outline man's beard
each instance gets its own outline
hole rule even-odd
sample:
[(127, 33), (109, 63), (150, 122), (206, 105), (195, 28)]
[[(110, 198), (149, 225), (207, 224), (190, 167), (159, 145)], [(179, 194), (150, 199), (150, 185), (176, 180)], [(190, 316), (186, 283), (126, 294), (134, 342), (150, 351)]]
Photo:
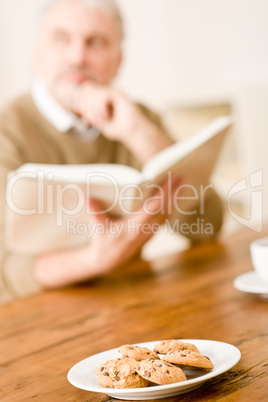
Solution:
[[(50, 92), (53, 97), (65, 108), (69, 110), (73, 111), (74, 97), (77, 90), (84, 82), (99, 83), (97, 77), (93, 76), (93, 74), (88, 72), (84, 67), (71, 67), (57, 74), (51, 84), (50, 88)], [(81, 82), (77, 82), (70, 80), (66, 79), (67, 74), (80, 74), (83, 76), (83, 80)]]

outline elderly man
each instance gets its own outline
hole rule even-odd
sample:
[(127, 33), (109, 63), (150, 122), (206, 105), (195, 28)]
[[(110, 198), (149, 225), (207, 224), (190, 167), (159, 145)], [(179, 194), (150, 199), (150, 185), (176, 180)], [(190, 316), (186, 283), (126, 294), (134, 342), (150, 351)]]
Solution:
[[(93, 237), (89, 245), (69, 250), (61, 250), (37, 256), (15, 255), (4, 248), (4, 230), (5, 190), (7, 174), (25, 163), (72, 164), (99, 163), (119, 163), (140, 168), (148, 159), (171, 143), (158, 117), (147, 109), (133, 103), (123, 94), (110, 85), (116, 75), (122, 61), (121, 44), (123, 33), (122, 21), (118, 10), (112, 0), (54, 0), (47, 9), (40, 28), (33, 53), (33, 64), (35, 76), (31, 93), (15, 101), (4, 110), (0, 117), (0, 139), (1, 143), (0, 156), (1, 193), (0, 218), (0, 267), (1, 271), (0, 286), (0, 298), (2, 302), (27, 295), (42, 289), (60, 287), (86, 280), (108, 272), (132, 258), (152, 235), (152, 232), (127, 233), (124, 229), (118, 238), (109, 233)], [(221, 207), (217, 195), (211, 190), (206, 199), (203, 217), (213, 225), (213, 236), (216, 235), (221, 225)], [(142, 224), (162, 223), (167, 216), (160, 213), (148, 214), (143, 212), (135, 218)], [(100, 212), (100, 207), (96, 201), (91, 200), (91, 211)], [(184, 221), (193, 221), (198, 218), (198, 214), (182, 217)], [(100, 222), (108, 216), (99, 213), (95, 218)], [(152, 210), (158, 211), (159, 207), (157, 199), (152, 205)], [(202, 240), (202, 236), (193, 235), (193, 240)], [(176, 180), (173, 183), (173, 189), (179, 184)], [(163, 183), (164, 191), (167, 184)]]

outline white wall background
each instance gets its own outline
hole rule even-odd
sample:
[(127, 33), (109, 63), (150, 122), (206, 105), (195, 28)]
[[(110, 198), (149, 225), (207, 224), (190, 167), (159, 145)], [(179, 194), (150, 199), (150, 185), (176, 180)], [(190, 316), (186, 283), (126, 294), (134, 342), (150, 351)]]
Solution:
[[(151, 102), (155, 101), (172, 103), (228, 97), (236, 89), (246, 84), (251, 85), (268, 80), (268, 0), (263, 0), (121, 0), (122, 7), (125, 13), (129, 28), (127, 59), (128, 63), (123, 71), (122, 83), (137, 96), (146, 96)], [(130, 68), (134, 65), (135, 69)]]

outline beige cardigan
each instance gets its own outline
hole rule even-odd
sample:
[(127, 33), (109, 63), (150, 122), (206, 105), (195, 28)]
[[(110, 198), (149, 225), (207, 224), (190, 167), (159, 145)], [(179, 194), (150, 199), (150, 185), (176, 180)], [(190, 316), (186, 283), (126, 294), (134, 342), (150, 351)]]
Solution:
[[(140, 169), (141, 167), (138, 162), (122, 144), (106, 139), (102, 134), (93, 142), (86, 143), (71, 132), (62, 133), (57, 131), (40, 113), (29, 94), (18, 99), (3, 110), (0, 116), (0, 184), (1, 188), (0, 195), (0, 304), (8, 301), (34, 293), (40, 290), (32, 272), (34, 256), (17, 255), (9, 253), (5, 248), (4, 239), (5, 192), (7, 173), (26, 163), (69, 164), (104, 163), (118, 163), (128, 165)], [(157, 124), (161, 125), (160, 118), (146, 108), (142, 107), (145, 114)]]

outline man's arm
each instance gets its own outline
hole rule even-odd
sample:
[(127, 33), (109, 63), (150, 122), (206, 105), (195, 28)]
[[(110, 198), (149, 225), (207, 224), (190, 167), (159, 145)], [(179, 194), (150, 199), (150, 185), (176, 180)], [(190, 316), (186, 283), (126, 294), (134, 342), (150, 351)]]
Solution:
[[(72, 99), (70, 108), (78, 114), (84, 117), (89, 123), (94, 125), (100, 129), (108, 138), (119, 141), (143, 164), (147, 162), (153, 155), (170, 145), (172, 142), (160, 121), (154, 121), (151, 116), (148, 118), (141, 108), (134, 104), (124, 95), (120, 92), (110, 87), (102, 87), (98, 85), (89, 83), (85, 83), (78, 88), (72, 98), (66, 97)], [(205, 197), (200, 200), (201, 205), (197, 205), (196, 213), (192, 214), (184, 214), (176, 212), (170, 222), (175, 219), (179, 220), (180, 224), (185, 224), (184, 229), (188, 224), (189, 230), (182, 233), (187, 237), (194, 242), (207, 240), (216, 236), (220, 229), (222, 224), (222, 204), (220, 199), (215, 190), (211, 189), (206, 192)], [(203, 223), (203, 227), (195, 229), (201, 223)], [(205, 224), (207, 230), (202, 230)]]
[[(105, 274), (130, 260), (153, 235), (153, 228), (155, 224), (160, 225), (168, 218), (168, 196), (161, 200), (159, 196), (160, 192), (157, 192), (150, 200), (145, 211), (143, 210), (130, 218), (119, 219), (115, 220), (106, 214), (102, 213), (100, 204), (94, 200), (90, 200), (90, 210), (92, 211), (94, 220), (98, 225), (103, 225), (104, 230), (102, 234), (94, 233), (89, 245), (69, 251), (55, 252), (42, 255), (36, 259), (34, 269), (36, 278), (39, 284), (44, 288), (52, 288), (66, 286), (75, 283), (84, 281)], [(174, 193), (179, 184), (178, 180), (172, 180), (171, 193)], [(167, 195), (169, 183), (165, 181), (162, 187), (162, 192)], [(109, 230), (107, 226), (107, 220), (113, 225), (113, 229)], [(117, 225), (118, 230), (115, 236), (114, 225)]]
[[(72, 105), (75, 112), (83, 116), (89, 123), (97, 126), (107, 137), (121, 142), (143, 164), (147, 162), (151, 157), (172, 143), (160, 121), (156, 122), (146, 116), (139, 107), (128, 100), (126, 96), (114, 89), (109, 87), (101, 87), (97, 85), (89, 83), (85, 83), (78, 89), (73, 98)], [(189, 227), (183, 234), (194, 242), (207, 240), (216, 237), (222, 225), (222, 202), (214, 189), (208, 189), (204, 198), (200, 199), (200, 203), (196, 205), (196, 213), (192, 214), (184, 214), (175, 212), (173, 218), (170, 217), (170, 221), (177, 219), (184, 228)]]

